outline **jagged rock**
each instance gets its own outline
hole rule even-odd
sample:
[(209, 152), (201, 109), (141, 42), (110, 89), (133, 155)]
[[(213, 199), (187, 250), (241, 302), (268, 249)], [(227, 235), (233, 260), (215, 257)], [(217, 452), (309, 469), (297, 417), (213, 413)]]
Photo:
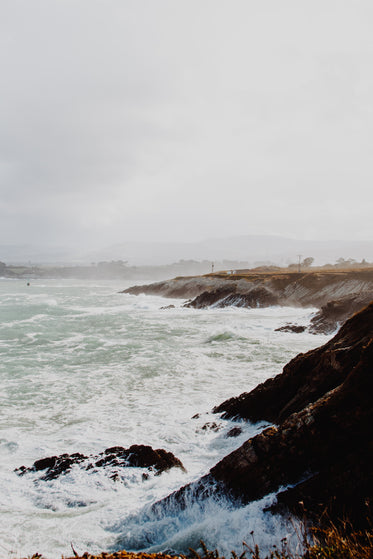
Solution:
[[(249, 295), (257, 289), (264, 289), (263, 293), (257, 292), (256, 299), (264, 299), (261, 306), (265, 306), (265, 301), (268, 294), (278, 299), (278, 304), (286, 306), (315, 307), (320, 308), (328, 302), (334, 300), (351, 298), (362, 301), (362, 306), (373, 298), (373, 268), (359, 269), (328, 271), (310, 271), (299, 273), (283, 271), (259, 272), (255, 270), (246, 270), (236, 274), (227, 274), (223, 273), (203, 276), (179, 277), (170, 280), (139, 286), (134, 286), (122, 292), (137, 295), (141, 293), (186, 299), (196, 298), (204, 293), (223, 292), (227, 298), (231, 295), (234, 302), (237, 292), (240, 296)], [(219, 296), (215, 301), (219, 300)]]
[(293, 324), (287, 324), (283, 326), (275, 329), (275, 331), (285, 332), (300, 333), (304, 332), (306, 330), (306, 326)]
[(239, 436), (242, 432), (242, 430), (241, 428), (236, 426), (236, 427), (231, 428), (227, 433), (226, 436), (227, 438), (231, 438)]
[(224, 298), (230, 296), (231, 294), (236, 292), (236, 285), (231, 286), (223, 286), (217, 289), (211, 291), (207, 290), (198, 295), (197, 297), (192, 300), (185, 303), (184, 307), (201, 308), (205, 308), (214, 305), (220, 301), (224, 300)]
[(372, 404), (373, 382), (373, 337), (361, 348), (360, 355), (343, 383), (303, 409), (287, 418), (279, 427), (272, 427), (246, 442), (214, 467), (209, 474), (214, 480), (222, 482), (228, 491), (246, 501), (254, 500), (284, 485), (301, 482), (298, 486), (283, 493), (280, 500), (295, 511), (295, 504), (302, 500), (309, 514), (319, 514), (325, 507), (333, 518), (341, 518), (345, 513), (356, 523), (365, 523), (368, 502), (373, 498), (373, 471), (371, 466), (373, 455), (373, 408)]
[(213, 291), (206, 291), (184, 305), (186, 307), (198, 308), (199, 309), (214, 306), (217, 308), (224, 308), (229, 306), (242, 307), (265, 307), (279, 304), (279, 298), (273, 293), (265, 287), (253, 287), (249, 292), (241, 292), (235, 288), (224, 286)]
[(205, 431), (212, 431), (216, 432), (222, 429), (222, 425), (215, 422), (206, 422), (200, 429), (200, 430)]
[(70, 455), (64, 454), (57, 456), (48, 457), (35, 461), (33, 465), (29, 468), (22, 466), (15, 470), (19, 475), (22, 475), (29, 472), (36, 472), (46, 470), (46, 472), (41, 479), (48, 481), (54, 479), (71, 470), (71, 469), (74, 464), (78, 464), (89, 458), (79, 453), (75, 453)]
[(369, 341), (373, 334), (373, 304), (370, 304), (367, 308), (355, 315), (343, 325), (335, 337), (323, 346), (303, 354), (299, 354), (285, 366), (282, 373), (259, 385), (252, 391), (230, 399), (214, 408), (214, 413), (223, 413), (223, 418), (231, 418), (238, 417), (254, 421), (265, 420), (275, 423), (279, 423), (293, 413), (301, 410), (308, 404), (315, 401), (324, 394), (342, 383), (360, 358), (362, 349)]
[(331, 334), (353, 314), (359, 311), (370, 303), (372, 296), (371, 294), (367, 294), (363, 295), (357, 295), (353, 297), (346, 297), (328, 302), (324, 305), (320, 309), (311, 320), (309, 331), (315, 334), (323, 333), (324, 334)]
[(94, 455), (86, 456), (79, 453), (75, 453), (70, 455), (66, 454), (44, 458), (37, 461), (30, 467), (22, 466), (15, 471), (20, 475), (30, 472), (35, 472), (46, 470), (45, 474), (40, 478), (46, 481), (55, 479), (61, 475), (70, 471), (74, 464), (81, 464), (85, 470), (90, 470), (105, 467), (113, 468), (134, 467), (138, 467), (147, 468), (154, 471), (157, 476), (161, 473), (174, 467), (184, 468), (180, 460), (175, 457), (172, 453), (162, 449), (153, 450), (152, 447), (144, 445), (133, 445), (127, 449), (119, 446), (109, 448), (98, 455)]
[[(202, 478), (182, 488), (154, 505), (153, 512), (161, 514), (165, 506), (172, 510), (187, 507), (191, 498), (201, 500), (211, 496), (223, 494), (244, 503), (258, 499), (287, 485), (296, 485), (280, 493), (277, 510), (286, 508), (311, 518), (319, 518), (320, 513), (327, 510), (329, 520), (337, 521), (347, 516), (358, 527), (366, 526), (368, 507), (373, 498), (373, 408), (372, 404), (373, 384), (373, 302), (368, 307), (352, 317), (329, 343), (316, 350), (298, 356), (284, 368), (284, 373), (262, 388), (259, 393), (253, 392), (247, 403), (253, 404), (257, 419), (275, 418), (279, 425), (270, 427), (247, 441), (239, 448), (224, 458)], [(276, 390), (279, 395), (280, 404), (276, 406)], [(267, 405), (274, 405), (273, 409), (267, 413)], [(292, 376), (297, 378), (296, 388)], [(302, 380), (306, 389), (302, 393)], [(298, 410), (291, 413), (292, 406)]]

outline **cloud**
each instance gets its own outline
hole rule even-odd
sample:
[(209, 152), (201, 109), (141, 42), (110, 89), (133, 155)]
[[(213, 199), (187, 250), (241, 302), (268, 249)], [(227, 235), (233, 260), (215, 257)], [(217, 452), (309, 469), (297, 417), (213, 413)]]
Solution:
[(293, 236), (373, 237), (367, 210), (372, 201), (370, 147), (373, 130), (373, 48), (370, 25), (373, 8), (368, 0), (356, 3), (327, 1), (307, 4), (295, 1), (252, 3), (241, 0), (227, 1), (117, 0), (33, 0), (14, 0), (3, 3), (0, 27), (0, 68), (1, 90), (0, 117), (0, 235), (8, 243), (47, 239), (51, 243), (108, 243), (133, 239), (167, 239), (171, 235), (181, 240), (249, 233), (275, 233)]

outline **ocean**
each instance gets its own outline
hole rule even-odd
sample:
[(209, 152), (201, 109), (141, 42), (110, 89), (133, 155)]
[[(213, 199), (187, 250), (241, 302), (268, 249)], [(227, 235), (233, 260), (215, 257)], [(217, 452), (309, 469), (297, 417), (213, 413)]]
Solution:
[[(0, 557), (26, 556), (38, 552), (51, 559), (72, 554), (71, 543), (78, 553), (109, 551), (117, 549), (186, 552), (190, 547), (197, 549), (202, 539), (208, 547), (229, 555), (232, 549), (239, 553), (246, 547), (243, 543), (278, 544), (284, 536), (296, 538), (294, 521), (287, 521), (262, 510), (276, 498), (272, 495), (243, 507), (236, 507), (227, 501), (190, 502), (184, 511), (166, 510), (162, 517), (152, 515), (151, 505), (176, 489), (200, 477), (222, 458), (267, 425), (222, 420), (210, 412), (214, 405), (250, 389), (281, 371), (284, 364), (297, 354), (326, 343), (327, 336), (276, 332), (275, 328), (287, 322), (308, 323), (313, 310), (275, 307), (260, 309), (227, 308), (198, 310), (182, 308), (183, 301), (118, 293), (130, 285), (120, 281), (35, 280), (28, 287), (26, 281), (1, 279), (0, 284)], [(176, 467), (157, 476), (152, 473), (144, 479), (142, 468), (125, 468), (115, 480), (106, 469), (86, 470), (77, 465), (57, 479), (44, 481), (41, 472), (19, 476), (14, 470), (44, 457), (77, 452), (93, 456), (112, 446), (128, 446), (142, 444), (170, 451), (183, 462), (186, 472)], [(227, 437), (228, 431), (239, 424), (243, 432), (236, 438)], [(172, 304), (175, 308), (161, 309)]]

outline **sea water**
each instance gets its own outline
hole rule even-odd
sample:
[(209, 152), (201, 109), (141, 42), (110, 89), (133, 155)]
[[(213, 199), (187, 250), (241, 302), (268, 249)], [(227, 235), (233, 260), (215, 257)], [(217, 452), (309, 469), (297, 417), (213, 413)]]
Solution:
[[(143, 295), (137, 296), (118, 293), (128, 285), (119, 281), (33, 280), (29, 286), (24, 280), (2, 280), (0, 285), (0, 557), (24, 556), (39, 552), (51, 559), (71, 554), (71, 543), (79, 553), (118, 549), (187, 552), (189, 547), (198, 548), (200, 540), (224, 553), (234, 550), (241, 553), (244, 543), (278, 544), (292, 529), (284, 520), (263, 511), (275, 498), (274, 494), (244, 507), (233, 506), (229, 501), (212, 499), (201, 503), (193, 499), (184, 510), (165, 510), (164, 515), (153, 516), (150, 506), (156, 501), (203, 475), (223, 457), (267, 425), (239, 422), (242, 432), (237, 438), (227, 437), (227, 432), (238, 422), (226, 421), (211, 413), (213, 407), (228, 398), (250, 390), (265, 379), (281, 372), (283, 365), (297, 354), (326, 342), (325, 336), (276, 332), (276, 328), (287, 322), (308, 323), (313, 310), (275, 307), (260, 309), (233, 308), (196, 310), (182, 307), (183, 301)], [(128, 447), (133, 444), (143, 444), (172, 451), (182, 462), (187, 471), (175, 468), (158, 476), (151, 474), (144, 480), (142, 468), (127, 468), (116, 481), (103, 470), (88, 471), (77, 466), (55, 480), (44, 481), (39, 474), (16, 475), (15, 469), (44, 457), (66, 453), (98, 454), (110, 446)], [(161, 309), (171, 303), (175, 308)]]

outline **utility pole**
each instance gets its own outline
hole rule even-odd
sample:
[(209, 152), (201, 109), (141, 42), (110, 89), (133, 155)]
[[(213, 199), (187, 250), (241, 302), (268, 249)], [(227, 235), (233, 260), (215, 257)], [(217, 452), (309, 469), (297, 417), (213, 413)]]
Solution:
[(302, 255), (299, 254), (298, 257), (298, 273), (302, 272), (301, 271), (301, 259)]
[(211, 273), (214, 273), (214, 262), (212, 262), (211, 267)]

